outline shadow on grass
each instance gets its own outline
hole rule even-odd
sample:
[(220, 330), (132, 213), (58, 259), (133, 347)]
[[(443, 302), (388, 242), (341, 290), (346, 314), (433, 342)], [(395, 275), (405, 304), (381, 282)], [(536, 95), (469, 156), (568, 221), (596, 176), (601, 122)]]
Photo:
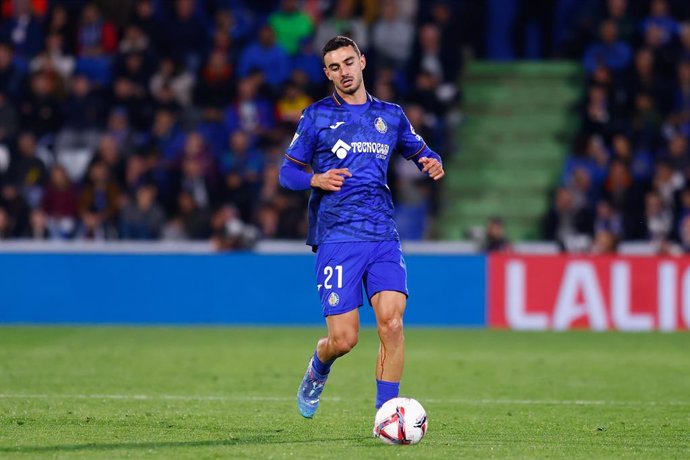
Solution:
[(209, 447), (244, 446), (265, 444), (304, 444), (339, 441), (361, 441), (362, 437), (356, 437), (332, 439), (273, 439), (263, 436), (254, 436), (254, 437), (199, 441), (157, 442), (146, 442), (92, 443), (75, 444), (32, 446), (0, 447), (0, 453), (25, 453), (30, 454), (56, 452), (103, 451), (107, 451), (123, 449), (158, 449), (181, 448)]

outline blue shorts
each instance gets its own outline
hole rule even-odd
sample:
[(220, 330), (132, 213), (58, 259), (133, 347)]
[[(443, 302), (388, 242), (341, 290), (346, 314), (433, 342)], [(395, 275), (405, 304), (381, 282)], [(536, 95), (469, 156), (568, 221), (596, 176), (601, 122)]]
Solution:
[(316, 261), (316, 279), (324, 316), (343, 314), (363, 305), (362, 285), (369, 299), (379, 291), (398, 291), (408, 295), (406, 267), (399, 240), (398, 241), (327, 243), (318, 245)]

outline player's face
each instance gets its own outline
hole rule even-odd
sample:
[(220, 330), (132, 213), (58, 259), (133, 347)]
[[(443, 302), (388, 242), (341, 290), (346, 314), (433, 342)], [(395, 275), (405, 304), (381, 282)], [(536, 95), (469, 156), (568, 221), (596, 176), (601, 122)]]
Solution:
[(363, 78), (362, 72), (365, 67), (366, 63), (365, 59), (363, 55), (358, 55), (354, 48), (350, 46), (345, 46), (327, 53), (324, 57), (325, 73), (328, 79), (333, 82), (339, 92), (345, 94), (354, 94), (361, 86)]

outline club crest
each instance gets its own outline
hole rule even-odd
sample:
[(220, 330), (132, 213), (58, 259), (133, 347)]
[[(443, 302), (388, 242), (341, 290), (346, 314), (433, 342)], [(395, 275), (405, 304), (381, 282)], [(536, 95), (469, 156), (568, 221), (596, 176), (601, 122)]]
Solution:
[(378, 117), (375, 121), (374, 125), (376, 129), (379, 133), (383, 134), (387, 132), (387, 125), (384, 120), (380, 117)]
[(328, 304), (332, 307), (338, 305), (340, 299), (339, 298), (338, 294), (337, 294), (334, 292), (332, 292), (328, 297)]

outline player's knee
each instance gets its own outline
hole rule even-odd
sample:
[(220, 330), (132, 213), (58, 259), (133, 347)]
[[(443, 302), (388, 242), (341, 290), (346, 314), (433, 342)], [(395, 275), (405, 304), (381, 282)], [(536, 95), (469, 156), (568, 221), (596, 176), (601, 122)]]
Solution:
[(357, 345), (358, 339), (358, 333), (347, 333), (345, 334), (341, 334), (332, 338), (332, 345), (334, 349), (335, 353), (341, 356), (349, 352)]
[(379, 321), (378, 326), (378, 332), (381, 339), (388, 340), (401, 340), (403, 337), (403, 322), (401, 317), (395, 316), (391, 316), (393, 317), (385, 318)]

